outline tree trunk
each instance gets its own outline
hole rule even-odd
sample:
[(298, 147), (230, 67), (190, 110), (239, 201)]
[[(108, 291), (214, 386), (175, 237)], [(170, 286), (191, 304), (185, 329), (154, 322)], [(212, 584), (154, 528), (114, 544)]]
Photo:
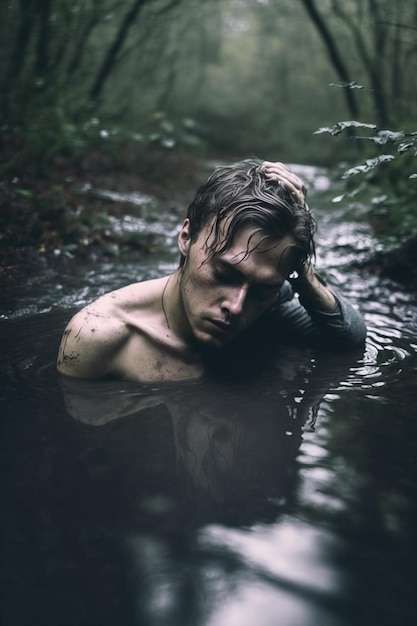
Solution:
[(5, 89), (9, 89), (9, 83), (17, 82), (26, 57), (26, 53), (31, 36), (34, 24), (35, 8), (35, 4), (34, 0), (20, 0), (19, 21), (18, 29), (14, 47), (11, 55), (8, 74), (6, 81)]
[(39, 76), (44, 77), (48, 70), (49, 64), (50, 31), (50, 0), (39, 0), (37, 9), (39, 22), (38, 38), (36, 48), (36, 71)]
[(114, 40), (107, 52), (105, 56), (94, 83), (90, 91), (90, 98), (95, 101), (98, 99), (109, 76), (116, 62), (118, 54), (122, 48), (130, 29), (134, 23), (140, 10), (149, 0), (135, 0), (128, 12), (126, 14), (117, 32)]
[[(304, 5), (306, 10), (317, 29), (326, 47), (330, 61), (336, 72), (340, 80), (348, 84), (352, 82), (349, 72), (339, 52), (334, 39), (326, 24), (319, 13), (315, 4), (314, 0), (301, 0)], [(359, 108), (353, 90), (348, 88), (344, 90), (347, 107), (352, 118), (355, 119), (359, 116)]]

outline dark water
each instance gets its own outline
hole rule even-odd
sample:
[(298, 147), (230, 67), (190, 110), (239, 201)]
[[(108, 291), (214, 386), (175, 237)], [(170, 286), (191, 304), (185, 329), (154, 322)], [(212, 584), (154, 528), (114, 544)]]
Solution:
[[(139, 279), (167, 273), (175, 267), (175, 216), (167, 214), (155, 228), (156, 253), (147, 255), (47, 270), (2, 295), (1, 343), (2, 511), (2, 626), (34, 625), (108, 626), (297, 626), (413, 623), (416, 614), (417, 442), (417, 305), (415, 297), (394, 284), (352, 269), (351, 263), (376, 246), (359, 206), (351, 213), (334, 204), (315, 210), (319, 223), (318, 265), (332, 285), (340, 289), (365, 315), (370, 330), (365, 353), (330, 357), (298, 349), (279, 354), (272, 365), (241, 383), (209, 380), (161, 387), (59, 380), (53, 364), (62, 329), (72, 312), (105, 291)], [(329, 184), (324, 172), (300, 167), (301, 173), (311, 181), (311, 205), (319, 204), (320, 190)], [(143, 222), (133, 217), (119, 228), (143, 228)]]

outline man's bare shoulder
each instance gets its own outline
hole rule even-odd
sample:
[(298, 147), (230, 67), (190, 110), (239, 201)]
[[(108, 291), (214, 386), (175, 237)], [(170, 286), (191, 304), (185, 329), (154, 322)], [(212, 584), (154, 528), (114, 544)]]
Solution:
[(131, 284), (116, 290), (109, 292), (102, 296), (80, 311), (93, 312), (100, 315), (111, 315), (117, 317), (123, 318), (125, 314), (138, 311), (146, 311), (159, 302), (164, 285), (166, 282), (166, 277), (155, 279)]
[(152, 317), (152, 311), (156, 310), (161, 296), (161, 290), (166, 279), (162, 278), (133, 284), (108, 293), (102, 296), (82, 309), (72, 317), (65, 330), (62, 338), (57, 361), (57, 367), (60, 372), (67, 375), (85, 378), (93, 378), (102, 377), (114, 373), (112, 370), (117, 356), (129, 340), (134, 329), (139, 330), (142, 323), (146, 324), (146, 320)]

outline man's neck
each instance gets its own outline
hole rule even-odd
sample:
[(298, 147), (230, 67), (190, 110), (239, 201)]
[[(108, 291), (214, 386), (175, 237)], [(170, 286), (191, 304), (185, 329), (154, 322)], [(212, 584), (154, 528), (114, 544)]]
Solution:
[(163, 290), (161, 298), (161, 304), (168, 330), (182, 343), (191, 350), (196, 351), (197, 347), (185, 312), (181, 295), (181, 270), (179, 269), (168, 277)]

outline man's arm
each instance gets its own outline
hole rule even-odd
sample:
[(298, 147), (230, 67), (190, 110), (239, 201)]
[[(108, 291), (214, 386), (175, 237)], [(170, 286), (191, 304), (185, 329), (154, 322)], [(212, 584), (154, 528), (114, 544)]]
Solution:
[(59, 372), (68, 376), (80, 378), (102, 378), (113, 373), (115, 358), (128, 338), (128, 331), (122, 321), (104, 312), (100, 311), (92, 304), (79, 312), (72, 318), (64, 331), (59, 350), (57, 362), (57, 368)]
[(307, 310), (310, 309), (321, 311), (327, 313), (333, 313), (336, 309), (338, 302), (334, 294), (329, 290), (324, 282), (314, 271), (312, 263), (308, 263), (302, 270), (300, 274), (294, 279), (290, 280), (294, 290), (299, 294), (300, 300)]
[(277, 334), (287, 341), (305, 345), (322, 347), (328, 349), (349, 349), (364, 346), (367, 331), (362, 315), (340, 294), (327, 288), (316, 275), (317, 282), (321, 284), (324, 289), (318, 288), (316, 292), (312, 285), (307, 286), (294, 284), (290, 286), (288, 282), (284, 284), (279, 297), (270, 312), (272, 324)]
[[(272, 310), (274, 321), (284, 335), (288, 332), (290, 337), (311, 344), (318, 344), (324, 347), (356, 347), (364, 344), (366, 336), (366, 327), (362, 316), (340, 295), (329, 289), (324, 282), (315, 272), (312, 264), (308, 263), (296, 279), (290, 280), (293, 291), (299, 295), (295, 298), (287, 283), (281, 291), (280, 298)], [(265, 161), (263, 165), (266, 178), (277, 182), (285, 187), (296, 199), (299, 204), (305, 204), (306, 188), (302, 180), (282, 163)]]

